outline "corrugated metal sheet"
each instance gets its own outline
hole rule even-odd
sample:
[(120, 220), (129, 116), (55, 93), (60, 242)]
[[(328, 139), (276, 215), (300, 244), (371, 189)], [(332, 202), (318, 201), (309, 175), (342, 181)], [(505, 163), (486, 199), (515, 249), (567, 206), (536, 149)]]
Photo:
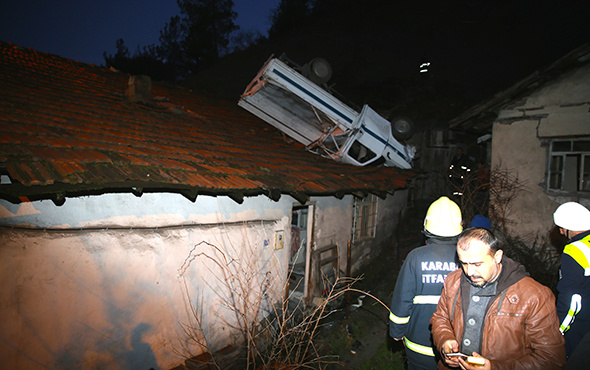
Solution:
[(212, 194), (266, 194), (271, 190), (283, 193), (303, 193), (309, 195), (325, 195), (346, 192), (391, 192), (404, 185), (412, 173), (395, 168), (363, 168), (341, 164), (306, 152), (300, 144), (285, 141), (280, 132), (237, 106), (236, 102), (221, 100), (165, 84), (153, 83), (152, 102), (147, 105), (128, 103), (124, 95), (129, 79), (125, 74), (0, 42), (0, 168), (9, 175), (13, 183), (0, 185), (0, 197), (13, 200), (25, 195), (34, 198), (48, 198), (57, 193), (81, 195), (85, 192), (130, 191), (133, 186), (161, 191), (185, 191)]

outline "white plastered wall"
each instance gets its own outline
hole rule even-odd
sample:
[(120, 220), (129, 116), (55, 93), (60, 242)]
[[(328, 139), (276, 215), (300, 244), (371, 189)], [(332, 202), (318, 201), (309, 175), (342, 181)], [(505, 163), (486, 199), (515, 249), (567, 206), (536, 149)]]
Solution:
[[(236, 316), (226, 303), (231, 291), (223, 283), (231, 279), (233, 289), (251, 301), (247, 308), (260, 303), (258, 291), (264, 288), (269, 298), (265, 305), (275, 297), (282, 297), (287, 274), (290, 242), (290, 211), (297, 201), (284, 195), (277, 203), (265, 197), (246, 198), (241, 205), (225, 197), (199, 196), (194, 203), (177, 194), (147, 193), (139, 197), (129, 194), (111, 194), (89, 197), (69, 198), (61, 207), (48, 200), (15, 204), (0, 200), (0, 279), (4, 284), (0, 295), (0, 339), (4, 344), (0, 349), (3, 366), (20, 369), (51, 368), (168, 369), (181, 363), (188, 357), (202, 353), (205, 349), (187, 338), (184, 328), (197, 327), (191, 307), (202, 314), (204, 332), (212, 351), (240, 342), (239, 333), (227, 329)], [(315, 197), (309, 201), (314, 205), (314, 246), (338, 243), (342, 271), (346, 260), (346, 245), (351, 236), (353, 198)], [(390, 207), (403, 207), (405, 196), (397, 195), (381, 203), (379, 222), (396, 222), (385, 218), (397, 215)], [(389, 238), (393, 228), (388, 224), (378, 231), (379, 237), (360, 246), (376, 252), (382, 240)], [(255, 272), (247, 285), (239, 278), (242, 265)], [(247, 311), (252, 319), (255, 311)], [(277, 242), (280, 235), (284, 244)]]
[[(282, 285), (286, 278), (287, 248), (276, 249), (276, 235), (283, 235), (285, 246), (289, 243), (289, 215), (292, 199), (274, 203), (263, 197), (247, 200), (242, 208), (229, 199), (198, 197), (196, 204), (174, 194), (145, 194), (139, 199), (130, 194), (70, 199), (60, 208), (47, 201), (16, 205), (2, 202), (4, 227), (0, 228), (0, 278), (4, 285), (0, 293), (0, 330), (2, 367), (17, 369), (52, 368), (166, 369), (178, 365), (186, 358), (204, 351), (195, 341), (188, 340), (182, 326), (197, 328), (191, 306), (202, 314), (204, 333), (213, 351), (240, 340), (227, 327), (236, 315), (226, 304), (231, 294), (223, 283), (232, 280), (233, 291), (251, 301), (250, 308), (262, 299), (258, 291), (264, 287), (270, 299), (281, 294)], [(240, 267), (256, 272), (245, 275)]]

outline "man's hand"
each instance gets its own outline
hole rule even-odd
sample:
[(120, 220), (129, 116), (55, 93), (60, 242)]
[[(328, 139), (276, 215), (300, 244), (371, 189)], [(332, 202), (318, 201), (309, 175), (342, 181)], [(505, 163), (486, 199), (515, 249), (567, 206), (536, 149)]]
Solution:
[(482, 356), (475, 352), (473, 352), (472, 356), (475, 357), (480, 358), (484, 360), (484, 364), (483, 365), (468, 363), (466, 358), (459, 358), (459, 365), (462, 370), (491, 370), (491, 365), (490, 361), (482, 357)]
[(459, 359), (456, 357), (447, 357), (446, 354), (451, 353), (459, 352), (459, 348), (458, 343), (456, 340), (446, 340), (448, 341), (444, 342), (441, 348), (441, 353), (443, 356), (445, 362), (448, 366), (453, 367), (459, 367), (460, 365)]

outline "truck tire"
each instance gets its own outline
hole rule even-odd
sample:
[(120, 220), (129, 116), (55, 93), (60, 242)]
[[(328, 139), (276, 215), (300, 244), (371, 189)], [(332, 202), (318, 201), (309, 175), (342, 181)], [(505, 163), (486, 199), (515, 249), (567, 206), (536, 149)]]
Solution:
[(413, 136), (414, 132), (414, 126), (413, 122), (409, 119), (405, 117), (397, 117), (391, 120), (391, 128), (393, 136), (398, 140), (402, 141), (409, 140)]
[(331, 79), (332, 75), (332, 70), (331, 66), (325, 59), (317, 57), (313, 59), (309, 62), (303, 66), (303, 75), (318, 85), (322, 85), (326, 83)]

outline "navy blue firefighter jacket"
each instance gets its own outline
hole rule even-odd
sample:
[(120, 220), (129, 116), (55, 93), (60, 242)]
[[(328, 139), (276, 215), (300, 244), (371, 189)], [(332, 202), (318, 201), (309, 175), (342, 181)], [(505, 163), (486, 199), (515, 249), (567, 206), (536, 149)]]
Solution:
[(449, 273), (457, 269), (458, 265), (458, 260), (456, 256), (456, 247), (457, 239), (443, 241), (435, 238), (429, 238), (426, 245), (415, 249), (410, 252), (403, 264), (397, 279), (390, 310), (390, 335), (394, 338), (403, 338), (407, 349), (426, 356), (434, 356), (433, 346), (429, 327), (431, 315), (435, 312), (443, 287), (444, 280)]

